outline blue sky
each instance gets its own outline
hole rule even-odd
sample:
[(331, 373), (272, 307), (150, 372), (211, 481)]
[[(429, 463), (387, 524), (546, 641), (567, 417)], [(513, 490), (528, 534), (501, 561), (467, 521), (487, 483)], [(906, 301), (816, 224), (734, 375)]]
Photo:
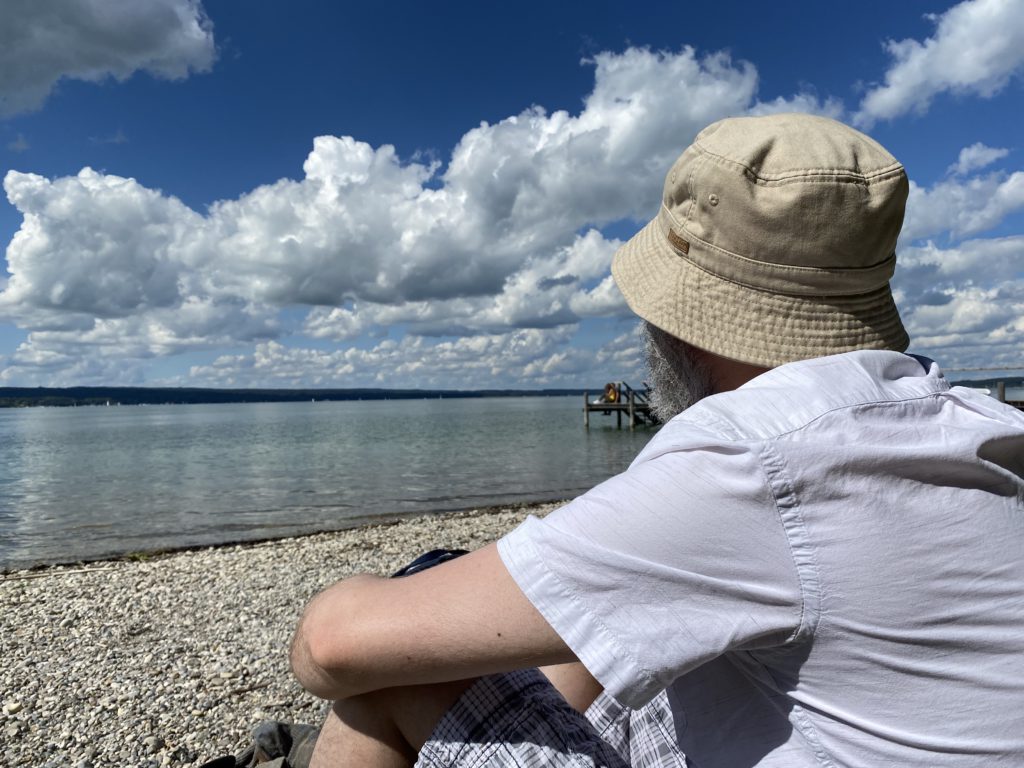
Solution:
[(906, 165), (913, 184), (894, 287), (913, 347), (953, 369), (1024, 365), (1024, 159), (1021, 143), (1024, 6), (1014, 0), (823, 3), (668, 3), (574, 2), (358, 4), (216, 0), (12, 0), (0, 6), (0, 152), (6, 201), (0, 201), (0, 237), (6, 249), (0, 277), (0, 385), (138, 384), (204, 386), (552, 387), (641, 378), (631, 316), (608, 275), (614, 247), (655, 213), (665, 170), (701, 127), (723, 116), (770, 111), (812, 111), (839, 118), (875, 136)]

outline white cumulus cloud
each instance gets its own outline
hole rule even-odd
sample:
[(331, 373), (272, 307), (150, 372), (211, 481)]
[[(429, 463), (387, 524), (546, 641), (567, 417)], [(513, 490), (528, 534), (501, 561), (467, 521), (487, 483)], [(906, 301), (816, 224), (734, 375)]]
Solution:
[(1017, 235), (1009, 237), (972, 239), (945, 248), (931, 242), (900, 249), (894, 283), (895, 295), (909, 333), (913, 351), (936, 356), (945, 367), (988, 367), (1000, 365), (1020, 366), (1024, 360), (1024, 323), (1020, 319), (1024, 314), (1024, 236)]
[[(908, 203), (907, 218), (897, 256), (897, 268), (893, 283), (895, 296), (911, 338), (911, 350), (936, 357), (945, 368), (1010, 366), (1017, 369), (1024, 361), (1024, 323), (1020, 319), (1024, 314), (1024, 235), (979, 237), (1024, 207), (1024, 172), (1011, 173), (997, 172), (974, 176), (955, 175), (927, 188), (912, 184)], [(988, 165), (985, 152), (974, 151), (960, 154), (958, 164), (965, 172)]]
[(109, 78), (123, 80), (140, 70), (162, 78), (177, 79), (210, 69), (216, 56), (212, 25), (199, 0), (5, 0), (0, 6), (0, 118), (38, 109), (61, 78), (96, 82)]
[(793, 96), (780, 96), (768, 102), (759, 101), (748, 110), (749, 115), (761, 115), (796, 112), (819, 115), (842, 121), (845, 108), (841, 100), (835, 97), (828, 97), (822, 100), (815, 94), (807, 92), (800, 92)]
[(1018, 369), (1022, 366), (1021, 348), (1024, 341), (1024, 323), (1021, 319), (1024, 308), (1024, 293), (1021, 289), (1021, 281), (1017, 280), (992, 286), (967, 286), (950, 293), (945, 303), (923, 304), (914, 308), (905, 319), (911, 337), (913, 351), (936, 356), (945, 367), (952, 369), (1005, 367), (1006, 371)]
[(1005, 173), (1000, 171), (981, 176), (946, 179), (929, 188), (922, 187), (912, 182), (907, 205), (907, 214), (901, 238), (904, 243), (945, 233), (958, 238), (970, 236), (994, 227), (1008, 216), (1024, 207), (1024, 171)]
[[(804, 92), (766, 102), (757, 101), (757, 74), (752, 65), (686, 48), (674, 53), (634, 49), (594, 57), (594, 87), (577, 114), (534, 108), (466, 131), (446, 159), (430, 163), (401, 159), (390, 145), (375, 147), (351, 137), (317, 136), (298, 179), (280, 179), (198, 212), (171, 195), (126, 178), (85, 168), (77, 175), (53, 179), (11, 171), (3, 181), (8, 198), (22, 215), (22, 225), (6, 250), (10, 278), (0, 278), (0, 314), (28, 332), (28, 339), (5, 362), (4, 383), (122, 382), (143, 375), (146, 360), (198, 349), (234, 349), (172, 383), (218, 386), (529, 386), (557, 386), (636, 375), (640, 365), (636, 340), (629, 333), (601, 346), (580, 342), (582, 320), (618, 335), (631, 316), (608, 271), (623, 220), (646, 221), (657, 209), (665, 169), (701, 127), (725, 115), (794, 109), (838, 115), (839, 104)], [(1020, 238), (985, 238), (984, 234), (1024, 207), (1024, 171), (983, 171), (1006, 153), (979, 143), (963, 149), (946, 178), (929, 187), (912, 186), (895, 287), (913, 336), (925, 351), (962, 349), (964, 358), (1024, 345), (1024, 330), (1001, 307), (1021, 308)]]
[(884, 84), (868, 89), (854, 118), (857, 125), (868, 126), (881, 119), (891, 119), (910, 112), (924, 112), (936, 95), (946, 92), (990, 97), (1002, 90), (1024, 68), (1024, 5), (1018, 0), (968, 0), (933, 18), (936, 26), (934, 35), (922, 42), (912, 39), (886, 42), (886, 48), (894, 60), (885, 75)]
[(399, 340), (385, 339), (369, 348), (355, 347), (332, 350), (288, 346), (272, 341), (257, 344), (251, 353), (221, 356), (209, 365), (191, 367), (187, 381), (191, 385), (227, 387), (266, 386), (293, 387), (362, 387), (481, 389), (497, 385), (530, 388), (578, 386), (581, 381), (603, 381), (609, 374), (638, 381), (642, 375), (639, 347), (632, 331), (589, 350), (573, 344), (572, 329), (563, 328), (550, 330), (531, 329), (444, 339), (406, 336)]
[(1009, 150), (1004, 148), (996, 148), (990, 147), (981, 142), (977, 142), (960, 150), (958, 161), (949, 167), (948, 172), (957, 175), (964, 175), (988, 166), (1005, 157), (1009, 154)]
[[(626, 307), (609, 277), (610, 259), (619, 242), (602, 234), (603, 225), (629, 218), (646, 219), (657, 209), (663, 173), (677, 153), (707, 122), (749, 109), (756, 91), (757, 71), (722, 54), (699, 57), (691, 47), (672, 53), (633, 49), (594, 57), (594, 87), (578, 115), (535, 107), (493, 124), (483, 123), (465, 133), (444, 165), (403, 161), (389, 145), (374, 147), (350, 137), (316, 137), (299, 180), (282, 179), (198, 212), (169, 195), (129, 179), (86, 169), (75, 176), (53, 179), (11, 171), (3, 182), (9, 200), (23, 214), (22, 226), (6, 250), (11, 277), (0, 295), (0, 313), (31, 332), (25, 349), (67, 351), (74, 343), (127, 357), (163, 354), (235, 340), (270, 339), (293, 330), (315, 338), (347, 340), (397, 327), (417, 337), (490, 337), (529, 329), (557, 335), (584, 318), (626, 316)], [(277, 313), (297, 306), (309, 312), (299, 328), (275, 320)], [(563, 355), (546, 368), (566, 370), (572, 357)]]
[(51, 181), (38, 175), (9, 171), (3, 182), (10, 202), (23, 213), (22, 225), (7, 248), (8, 269), (13, 275), (0, 297), (0, 308), (52, 310), (98, 317), (125, 316), (146, 308), (176, 306), (182, 299), (185, 265), (175, 247), (192, 227), (198, 226), (201, 218), (176, 199), (143, 187), (133, 180), (102, 174), (86, 168), (76, 176)]

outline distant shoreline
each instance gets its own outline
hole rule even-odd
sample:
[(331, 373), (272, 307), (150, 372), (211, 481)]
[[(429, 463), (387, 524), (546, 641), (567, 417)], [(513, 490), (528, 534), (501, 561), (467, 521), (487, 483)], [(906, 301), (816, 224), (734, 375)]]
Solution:
[(222, 389), (190, 388), (110, 387), (29, 388), (25, 387), (0, 387), (0, 408), (47, 407), (81, 407), (86, 406), (257, 403), (320, 401), (397, 400), (428, 399), (462, 399), (504, 397), (554, 397), (581, 396), (586, 392), (599, 392), (604, 389), (602, 385), (589, 388), (558, 388), (534, 390), (514, 389), (485, 389), (479, 390), (353, 388), (341, 389)]
[[(477, 390), (437, 389), (341, 388), (325, 389), (310, 388), (298, 389), (246, 388), (225, 389), (207, 388), (107, 387), (70, 387), (64, 388), (32, 387), (0, 387), (0, 408), (49, 407), (84, 407), (88, 406), (254, 403), (332, 401), (503, 398), (528, 397), (580, 397), (587, 393), (601, 393), (604, 384), (590, 387), (534, 389), (481, 389)], [(1024, 389), (1024, 377), (998, 378), (952, 381), (951, 385), (994, 389), (1001, 380), (1008, 389)]]

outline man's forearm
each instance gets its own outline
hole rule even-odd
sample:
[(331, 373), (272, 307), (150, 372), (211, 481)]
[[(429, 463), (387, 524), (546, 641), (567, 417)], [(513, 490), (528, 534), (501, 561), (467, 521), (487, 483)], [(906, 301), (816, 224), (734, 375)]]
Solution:
[(394, 580), (362, 575), (334, 584), (315, 597), (305, 610), (292, 642), (291, 662), (294, 675), (307, 690), (325, 699), (341, 699), (388, 687), (454, 681), (502, 671), (574, 661), (575, 656), (520, 591), (501, 562), (493, 545), (422, 573)]

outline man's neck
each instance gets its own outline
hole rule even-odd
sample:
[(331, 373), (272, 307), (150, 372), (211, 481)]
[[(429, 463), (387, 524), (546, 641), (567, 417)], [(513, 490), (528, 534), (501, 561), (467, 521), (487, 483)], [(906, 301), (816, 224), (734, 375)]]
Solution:
[(756, 377), (771, 369), (734, 360), (703, 350), (699, 350), (703, 362), (709, 369), (715, 393), (734, 390)]

